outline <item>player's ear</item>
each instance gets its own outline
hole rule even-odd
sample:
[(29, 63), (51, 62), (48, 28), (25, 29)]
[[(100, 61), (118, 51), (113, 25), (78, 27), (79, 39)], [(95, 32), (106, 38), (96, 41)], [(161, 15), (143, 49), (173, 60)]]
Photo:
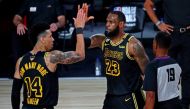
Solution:
[(121, 21), (119, 23), (119, 27), (122, 28), (125, 26), (125, 22)]
[(44, 43), (45, 39), (44, 41), (44, 37), (39, 37), (39, 39), (38, 40), (43, 43)]
[(159, 48), (158, 42), (156, 41), (155, 40), (156, 48), (156, 49)]
[(155, 49), (156, 48), (155, 39), (154, 40), (153, 38), (152, 49)]
[(158, 44), (156, 40), (154, 38), (153, 43), (153, 48), (156, 49), (158, 48)]

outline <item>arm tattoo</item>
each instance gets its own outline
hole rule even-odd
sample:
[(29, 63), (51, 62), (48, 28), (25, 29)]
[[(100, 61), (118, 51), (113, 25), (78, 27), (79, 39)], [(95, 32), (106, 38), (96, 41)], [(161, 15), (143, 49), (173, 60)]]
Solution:
[(135, 43), (134, 44), (133, 49), (134, 53), (134, 57), (138, 64), (143, 74), (144, 74), (144, 72), (145, 68), (149, 61), (148, 57), (144, 50), (143, 46), (138, 42), (137, 42)]
[(60, 62), (60, 61), (65, 59), (65, 54), (63, 52), (59, 51), (52, 51), (50, 57), (50, 62), (52, 63), (56, 63)]
[(53, 63), (69, 64), (71, 64), (77, 62), (81, 60), (81, 58), (76, 52), (72, 51), (64, 52), (56, 50), (55, 50), (51, 52), (50, 58), (50, 62)]
[(144, 51), (143, 50), (141, 45), (140, 45), (138, 42), (134, 44), (133, 49), (135, 55), (138, 56), (142, 56)]

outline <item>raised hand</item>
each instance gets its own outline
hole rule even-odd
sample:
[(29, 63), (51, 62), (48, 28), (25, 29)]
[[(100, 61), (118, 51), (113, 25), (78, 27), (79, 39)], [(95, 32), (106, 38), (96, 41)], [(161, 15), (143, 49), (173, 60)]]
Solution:
[(75, 29), (76, 28), (84, 28), (86, 19), (84, 18), (86, 18), (86, 14), (83, 9), (79, 9), (77, 15), (77, 17), (72, 19), (74, 20)]
[(83, 3), (82, 6), (82, 7), (81, 9), (79, 4), (78, 6), (78, 10), (83, 9), (86, 14), (86, 18), (85, 16), (86, 22), (88, 22), (90, 20), (94, 19), (94, 16), (89, 16), (88, 18), (88, 13), (89, 5), (88, 7), (87, 3)]

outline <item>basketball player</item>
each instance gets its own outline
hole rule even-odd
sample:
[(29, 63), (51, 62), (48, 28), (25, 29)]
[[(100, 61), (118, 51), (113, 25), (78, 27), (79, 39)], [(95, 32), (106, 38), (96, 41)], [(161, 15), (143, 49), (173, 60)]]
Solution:
[(22, 109), (53, 109), (55, 105), (56, 106), (58, 99), (58, 76), (55, 72), (56, 68), (57, 68), (57, 64), (69, 64), (77, 62), (83, 60), (85, 57), (84, 45), (83, 30), (85, 23), (85, 17), (86, 17), (85, 13), (82, 8), (78, 12), (77, 16), (74, 20), (74, 22), (76, 29), (77, 40), (76, 49), (77, 50), (73, 51), (64, 52), (56, 50), (50, 51), (52, 48), (54, 39), (51, 32), (49, 28), (50, 28), (48, 24), (42, 23), (37, 24), (32, 28), (30, 33), (30, 37), (34, 44), (35, 44), (32, 50), (24, 55), (20, 58), (18, 60), (16, 64), (16, 66), (13, 83), (12, 90), (12, 108), (15, 109), (20, 109), (20, 92), (22, 85), (24, 86), (23, 93), (23, 104)]
[(170, 46), (171, 42), (171, 37), (167, 34), (163, 32), (159, 32), (156, 36), (153, 41), (153, 51), (156, 57), (156, 58), (147, 65), (145, 72), (145, 76), (144, 83), (143, 87), (146, 92), (146, 100), (145, 109), (182, 109), (179, 98), (179, 89), (178, 87), (180, 79), (181, 69), (177, 62), (173, 59), (168, 56), (168, 50)]
[(140, 108), (138, 109), (143, 109), (144, 103), (144, 101), (140, 90), (142, 80), (141, 77), (141, 74), (143, 78), (143, 75), (145, 67), (149, 61), (148, 56), (147, 56), (143, 47), (139, 40), (138, 40), (132, 35), (124, 32), (124, 28), (126, 21), (125, 16), (122, 12), (118, 11), (113, 11), (108, 14), (107, 18), (106, 27), (107, 33), (105, 38), (103, 35), (94, 35), (90, 40), (86, 40), (87, 45), (90, 44), (89, 48), (99, 47), (102, 48), (103, 53), (104, 57), (104, 63), (103, 63), (105, 67), (104, 72), (106, 74), (107, 82), (107, 93), (105, 98), (104, 103), (103, 109), (135, 109)]

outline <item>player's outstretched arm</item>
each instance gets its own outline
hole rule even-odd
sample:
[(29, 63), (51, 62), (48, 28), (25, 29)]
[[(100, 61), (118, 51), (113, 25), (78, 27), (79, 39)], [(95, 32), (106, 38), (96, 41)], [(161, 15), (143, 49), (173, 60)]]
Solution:
[(89, 48), (91, 48), (100, 47), (101, 49), (104, 39), (105, 41), (105, 37), (106, 38), (104, 34), (95, 34), (91, 36), (90, 38), (90, 42), (89, 46), (90, 44)]
[(75, 51), (62, 52), (62, 51), (55, 50), (51, 52), (50, 52), (49, 56), (50, 54), (50, 62), (54, 64), (70, 64), (78, 62), (84, 60), (84, 55), (82, 54), (80, 54)]
[(77, 50), (73, 51), (64, 52), (56, 50), (50, 52), (49, 55), (49, 59), (50, 59), (49, 61), (54, 64), (70, 64), (75, 63), (84, 59), (85, 57), (85, 47), (84, 42), (83, 29), (85, 25), (85, 17), (86, 17), (85, 13), (83, 9), (79, 9), (77, 15), (77, 17), (76, 18), (72, 18), (74, 19), (74, 23), (76, 30), (77, 41), (76, 44), (76, 49)]

